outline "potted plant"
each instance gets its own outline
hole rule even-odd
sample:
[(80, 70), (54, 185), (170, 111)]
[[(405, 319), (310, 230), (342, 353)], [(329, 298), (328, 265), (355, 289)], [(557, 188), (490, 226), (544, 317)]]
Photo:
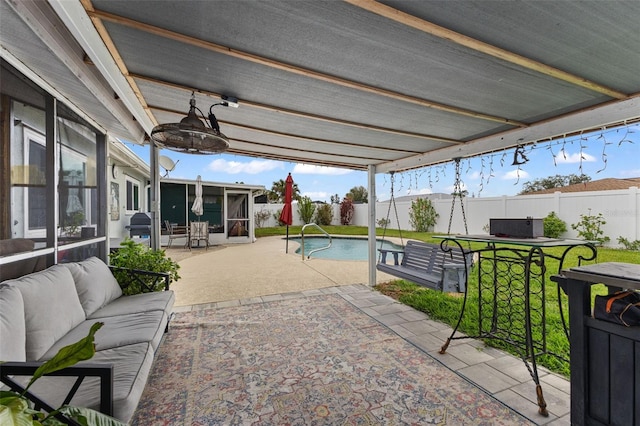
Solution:
[[(127, 238), (121, 245), (119, 249), (109, 255), (110, 261), (110, 265), (115, 267), (156, 272), (169, 273), (169, 282), (177, 281), (180, 277), (177, 271), (180, 267), (178, 263), (167, 257), (165, 250), (152, 250), (148, 247), (144, 245)], [(122, 288), (123, 294), (128, 295), (141, 293), (145, 291), (145, 287), (149, 288), (153, 291), (162, 291), (165, 283), (152, 276), (140, 276), (133, 282), (129, 273), (115, 269), (113, 272), (114, 276)]]

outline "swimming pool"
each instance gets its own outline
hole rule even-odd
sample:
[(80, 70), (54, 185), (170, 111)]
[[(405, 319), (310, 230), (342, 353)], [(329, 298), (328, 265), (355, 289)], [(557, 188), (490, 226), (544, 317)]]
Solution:
[[(332, 245), (329, 249), (318, 251), (312, 254), (311, 258), (321, 258), (339, 260), (345, 260), (366, 261), (368, 258), (368, 239), (364, 238), (334, 237), (332, 239)], [(309, 252), (315, 249), (328, 246), (328, 238), (323, 236), (305, 236), (305, 258)], [(386, 249), (402, 249), (402, 246), (390, 242), (385, 240), (382, 247)], [(301, 243), (301, 237), (292, 237), (290, 241)], [(380, 248), (380, 244), (382, 240), (378, 239), (376, 243), (376, 257), (378, 254), (377, 249)], [(301, 247), (297, 247), (296, 254), (301, 255)]]

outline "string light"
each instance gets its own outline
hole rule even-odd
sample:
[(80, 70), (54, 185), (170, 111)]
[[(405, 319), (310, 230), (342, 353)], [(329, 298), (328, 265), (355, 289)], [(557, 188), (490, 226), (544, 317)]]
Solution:
[[(589, 141), (602, 142), (600, 157), (602, 167), (594, 173), (605, 171), (608, 165), (607, 147), (615, 143), (620, 146), (626, 143), (635, 144), (630, 135), (636, 133), (635, 129), (640, 126), (640, 118), (631, 121), (625, 120), (621, 126), (603, 126), (595, 132), (591, 131), (581, 131), (570, 136), (563, 134), (556, 139), (551, 138), (541, 146), (542, 141), (536, 141), (524, 145), (520, 139), (515, 151), (508, 150), (484, 154), (474, 157), (465, 158), (466, 164), (466, 174), (470, 173), (473, 169), (472, 159), (480, 159), (478, 194), (479, 196), (495, 175), (494, 162), (499, 156), (500, 167), (504, 169), (507, 156), (511, 151), (518, 160), (528, 159), (536, 149), (544, 149), (550, 153), (555, 168), (558, 164), (558, 155), (562, 155), (563, 160), (569, 160), (567, 145), (573, 146), (579, 142), (578, 170), (580, 175), (584, 174), (583, 164), (588, 158)], [(434, 189), (435, 184), (439, 183), (441, 179), (445, 180), (447, 175), (447, 166), (453, 165), (453, 161), (413, 170), (408, 178), (411, 186), (420, 191), (420, 182), (425, 173), (429, 189)], [(516, 175), (517, 179), (514, 185), (518, 185), (522, 176), (524, 162), (517, 164)], [(401, 173), (401, 188), (404, 183)]]

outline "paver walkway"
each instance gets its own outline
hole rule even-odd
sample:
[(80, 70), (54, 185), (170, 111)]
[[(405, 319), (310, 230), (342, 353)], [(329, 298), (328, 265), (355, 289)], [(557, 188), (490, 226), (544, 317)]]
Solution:
[[(542, 368), (538, 370), (550, 417), (539, 416), (537, 409), (535, 386), (522, 360), (499, 350), (485, 346), (483, 342), (472, 339), (453, 340), (444, 356), (437, 352), (451, 332), (450, 326), (429, 319), (427, 315), (380, 293), (361, 283), (368, 281), (367, 262), (329, 261), (318, 259), (303, 262), (299, 256), (293, 254), (296, 246), (290, 243), (288, 255), (280, 237), (260, 238), (253, 244), (237, 245), (182, 254), (180, 274), (183, 278), (173, 287), (177, 297), (175, 311), (202, 309), (304, 297), (321, 294), (336, 293), (411, 343), (538, 425), (569, 425), (570, 389), (568, 380)], [(189, 251), (170, 249), (169, 256)], [(391, 277), (378, 274), (378, 282), (386, 281)]]

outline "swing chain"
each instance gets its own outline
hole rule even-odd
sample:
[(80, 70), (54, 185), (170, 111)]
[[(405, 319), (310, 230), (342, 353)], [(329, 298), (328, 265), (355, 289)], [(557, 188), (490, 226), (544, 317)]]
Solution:
[(459, 157), (454, 159), (455, 163), (455, 172), (454, 191), (453, 195), (449, 221), (447, 233), (449, 236), (451, 233), (451, 228), (453, 220), (454, 211), (455, 207), (455, 201), (459, 196), (460, 200), (461, 210), (466, 234), (468, 234), (468, 230), (466, 216), (464, 208), (463, 193), (462, 195), (461, 185), (460, 162), (461, 158)]
[[(383, 230), (382, 239), (380, 243), (380, 248), (382, 248), (385, 240), (386, 230), (389, 223), (390, 222), (389, 218), (391, 209), (391, 205), (393, 204), (395, 214), (398, 227), (399, 235), (401, 241), (401, 245), (404, 246), (404, 244), (400, 226), (396, 203), (395, 202), (394, 188), (395, 176), (395, 172), (390, 172), (391, 194), (390, 200), (387, 213), (386, 219), (384, 223)], [(381, 257), (381, 251), (379, 255), (379, 261)]]

